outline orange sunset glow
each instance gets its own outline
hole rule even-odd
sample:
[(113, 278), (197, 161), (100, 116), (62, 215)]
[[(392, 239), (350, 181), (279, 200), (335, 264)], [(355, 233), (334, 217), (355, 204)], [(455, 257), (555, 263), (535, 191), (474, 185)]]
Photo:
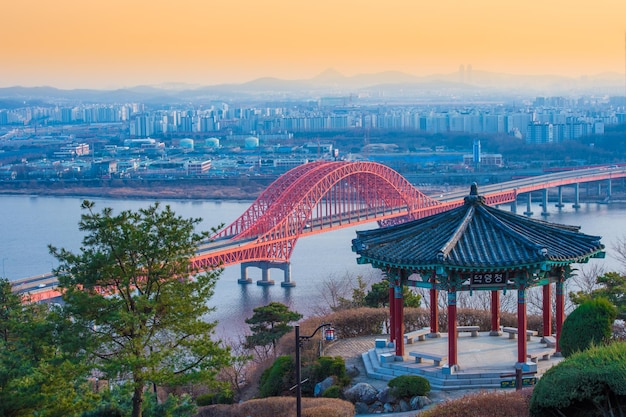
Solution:
[(472, 65), (472, 69), (515, 74), (551, 74), (575, 77), (606, 72), (625, 73), (626, 0), (599, 0), (592, 2), (577, 0), (524, 1), (480, 0), (469, 1), (453, 0), (422, 1), (412, 0), (365, 1), (345, 0), (322, 0), (310, 1), (274, 0), (261, 1), (169, 0), (89, 0), (9, 0), (2, 6), (0, 35), (4, 40), (0, 53), (0, 86), (52, 86), (62, 88), (105, 88), (174, 82), (208, 85), (235, 82), (244, 82), (267, 76), (289, 79), (311, 78), (328, 68), (333, 68), (345, 75), (391, 71), (400, 71), (415, 75), (457, 72), (460, 65)]

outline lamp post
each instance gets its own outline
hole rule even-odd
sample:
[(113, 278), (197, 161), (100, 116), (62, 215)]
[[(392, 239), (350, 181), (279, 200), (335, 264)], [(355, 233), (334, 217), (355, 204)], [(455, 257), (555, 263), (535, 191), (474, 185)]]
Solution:
[(311, 335), (307, 336), (300, 336), (300, 325), (295, 325), (296, 360), (296, 394), (297, 400), (296, 404), (297, 412), (297, 417), (301, 417), (301, 358), (300, 353), (303, 341), (311, 339), (321, 328), (325, 328), (324, 333), (324, 339), (330, 341), (335, 340), (335, 332), (330, 323), (324, 323), (317, 327)]

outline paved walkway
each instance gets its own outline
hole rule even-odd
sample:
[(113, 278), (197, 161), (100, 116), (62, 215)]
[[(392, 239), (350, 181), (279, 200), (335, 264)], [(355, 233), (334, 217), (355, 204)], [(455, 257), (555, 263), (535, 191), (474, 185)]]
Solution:
[(377, 335), (379, 336), (368, 336), (345, 339), (338, 339), (325, 349), (324, 355), (333, 357), (338, 356), (344, 358), (347, 368), (358, 371), (358, 375), (353, 378), (353, 383), (366, 382), (370, 384), (379, 390), (387, 386), (387, 381), (370, 378), (367, 376), (365, 367), (361, 355), (374, 347), (375, 339), (380, 338), (385, 336)]

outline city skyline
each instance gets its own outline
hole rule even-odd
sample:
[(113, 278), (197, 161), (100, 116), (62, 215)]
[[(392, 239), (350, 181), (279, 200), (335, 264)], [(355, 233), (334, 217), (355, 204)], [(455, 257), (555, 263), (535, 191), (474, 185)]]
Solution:
[(0, 86), (50, 86), (60, 88), (114, 88), (171, 83), (206, 85), (247, 82), (258, 78), (309, 79), (331, 67), (346, 76), (389, 71), (398, 71), (418, 76), (457, 73), (461, 66), (479, 71), (532, 75), (590, 76), (608, 72), (625, 74), (626, 4), (623, 0), (599, 0), (590, 7), (588, 2), (555, 0), (551, 2), (527, 1), (522, 4), (488, 0), (469, 2), (446, 0), (429, 3), (401, 0), (372, 4), (348, 0), (333, 2), (326, 0), (302, 3), (283, 0), (224, 2), (185, 0), (177, 2), (137, 0), (133, 2), (60, 0), (56, 2), (30, 0), (10, 3), (4, 6), (0, 35), (5, 40), (0, 52)]

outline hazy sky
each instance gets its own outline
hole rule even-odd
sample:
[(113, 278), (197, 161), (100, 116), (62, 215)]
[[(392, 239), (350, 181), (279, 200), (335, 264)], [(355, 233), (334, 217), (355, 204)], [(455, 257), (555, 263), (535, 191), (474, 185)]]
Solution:
[(169, 82), (182, 82), (208, 85), (229, 82), (243, 82), (266, 76), (290, 79), (310, 78), (331, 67), (345, 75), (395, 70), (417, 75), (457, 72), (461, 64), (480, 70), (518, 74), (556, 74), (576, 76), (610, 72), (625, 73), (626, 0), (384, 0), (106, 0), (6, 0), (0, 10), (0, 86), (22, 85), (31, 86), (49, 85), (61, 88), (105, 88)]

